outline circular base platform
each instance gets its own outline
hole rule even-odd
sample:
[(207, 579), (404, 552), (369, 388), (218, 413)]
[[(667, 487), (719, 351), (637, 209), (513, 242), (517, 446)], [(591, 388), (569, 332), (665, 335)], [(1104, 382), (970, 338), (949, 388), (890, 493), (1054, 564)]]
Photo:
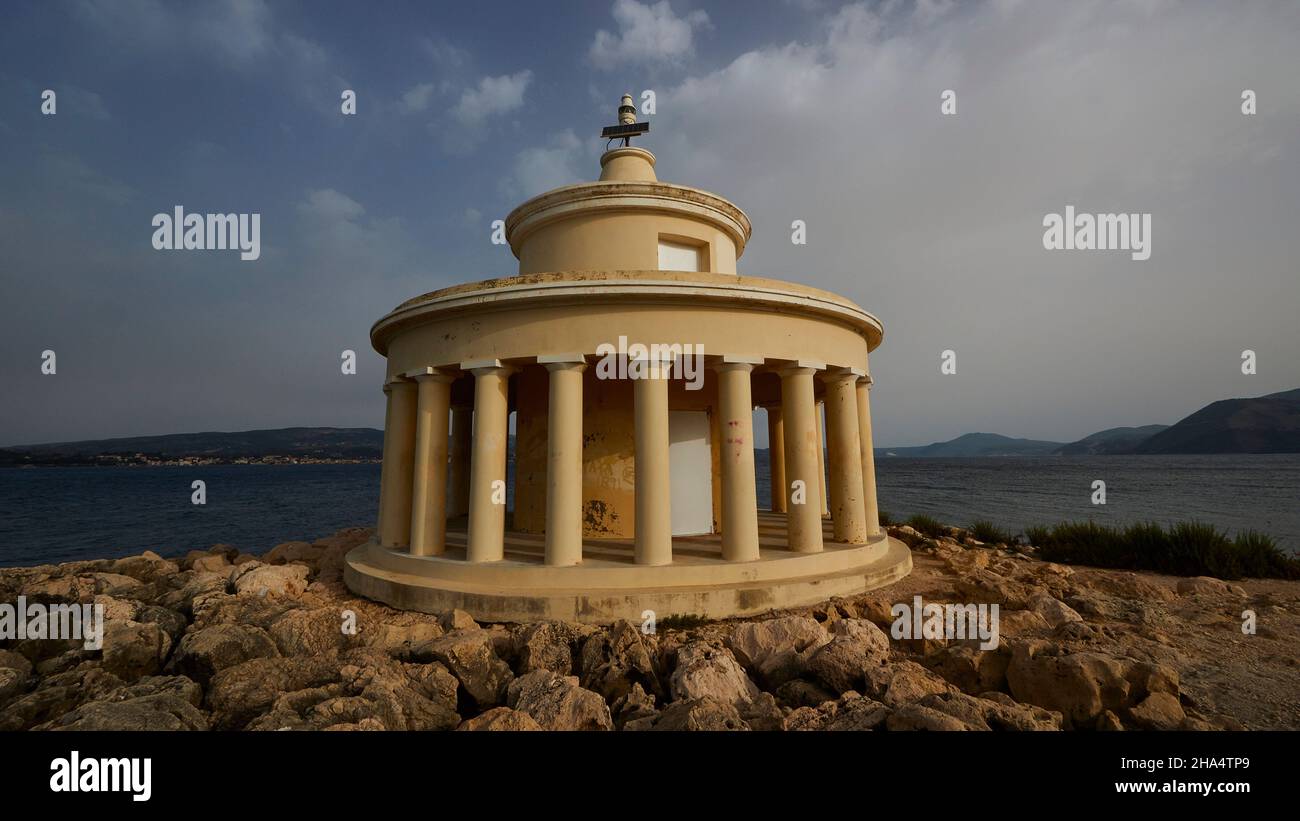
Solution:
[(776, 609), (804, 606), (885, 586), (907, 575), (913, 566), (908, 546), (882, 534), (866, 545), (827, 543), (821, 553), (802, 554), (766, 548), (757, 562), (732, 562), (691, 554), (689, 542), (671, 565), (649, 567), (632, 563), (630, 554), (588, 559), (573, 567), (550, 567), (539, 562), (508, 559), (491, 563), (469, 563), (455, 556), (417, 557), (370, 542), (354, 549), (346, 557), (343, 580), (356, 594), (402, 609), (433, 613), (460, 608), (481, 622), (525, 622), (551, 620), (605, 624), (621, 619), (642, 621), (648, 609), (658, 621), (673, 616), (696, 616), (711, 619), (752, 615)]

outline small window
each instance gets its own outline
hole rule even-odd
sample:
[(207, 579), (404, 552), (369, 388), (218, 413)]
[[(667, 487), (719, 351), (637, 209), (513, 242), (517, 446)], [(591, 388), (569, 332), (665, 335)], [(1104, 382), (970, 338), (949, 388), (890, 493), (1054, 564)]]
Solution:
[(659, 270), (668, 271), (685, 271), (698, 272), (704, 270), (704, 256), (705, 246), (667, 240), (661, 237), (658, 243), (658, 264)]

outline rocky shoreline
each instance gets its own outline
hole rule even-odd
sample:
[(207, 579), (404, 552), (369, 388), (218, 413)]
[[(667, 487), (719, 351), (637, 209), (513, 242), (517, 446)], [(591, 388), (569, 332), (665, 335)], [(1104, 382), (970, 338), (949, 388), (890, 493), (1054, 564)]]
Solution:
[[(1172, 577), (1067, 566), (1037, 560), (1033, 546), (981, 544), (957, 528), (934, 540), (903, 526), (889, 532), (913, 546), (914, 572), (895, 585), (850, 599), (744, 619), (696, 623), (686, 614), (662, 614), (653, 632), (626, 621), (607, 627), (554, 622), (481, 626), (460, 610), (435, 616), (399, 611), (351, 595), (340, 581), (344, 555), (371, 535), (368, 529), (352, 528), (312, 543), (289, 541), (256, 558), (221, 544), (174, 561), (150, 553), (128, 558), (0, 570), (0, 602), (102, 604), (105, 618), (102, 650), (87, 650), (79, 640), (0, 640), (0, 730), (1002, 730), (1191, 730), (1300, 728), (1300, 582)], [(892, 606), (921, 596), (927, 603), (998, 604), (1001, 642), (983, 651), (977, 639), (891, 638)], [(1241, 630), (1246, 611), (1254, 615), (1254, 634)]]

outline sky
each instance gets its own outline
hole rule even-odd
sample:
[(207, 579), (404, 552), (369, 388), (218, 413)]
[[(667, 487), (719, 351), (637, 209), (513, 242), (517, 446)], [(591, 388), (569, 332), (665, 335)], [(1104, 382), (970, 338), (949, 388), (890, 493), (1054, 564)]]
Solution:
[[(220, 0), (198, 4), (140, 0), (10, 1), (0, 6), (0, 444), (307, 425), (383, 427), (383, 360), (369, 347), (369, 326), (403, 300), (443, 286), (515, 273), (517, 260), (490, 240), (492, 224), (525, 198), (562, 184), (593, 180), (619, 95), (655, 91), (651, 133), (640, 143), (657, 154), (659, 179), (716, 191), (747, 211), (755, 229), (739, 272), (813, 285), (848, 296), (884, 322), (884, 344), (871, 355), (873, 424), (877, 446), (921, 445), (974, 431), (1067, 442), (1108, 427), (1173, 422), (1213, 400), (1300, 388), (1300, 239), (1300, 4), (1292, 2), (779, 2), (342, 3)], [(155, 250), (152, 218), (179, 205), (188, 211), (261, 214), (261, 257), (244, 262), (237, 252)], [(1151, 215), (1151, 255), (1044, 249), (1044, 216), (1066, 210)], [(358, 352), (357, 374), (341, 374), (344, 349)], [(356, 115), (341, 113), (343, 90), (356, 91)], [(805, 221), (807, 244), (791, 243), (793, 220)], [(44, 90), (56, 91), (55, 114), (41, 112)], [(56, 352), (56, 374), (42, 374), (44, 351)], [(1242, 373), (1244, 350), (1255, 351), (1256, 374)], [(1255, 114), (1243, 114), (1243, 91), (1255, 92)], [(944, 350), (954, 353), (956, 373), (941, 373)], [(956, 113), (942, 112), (944, 91), (953, 91)]]

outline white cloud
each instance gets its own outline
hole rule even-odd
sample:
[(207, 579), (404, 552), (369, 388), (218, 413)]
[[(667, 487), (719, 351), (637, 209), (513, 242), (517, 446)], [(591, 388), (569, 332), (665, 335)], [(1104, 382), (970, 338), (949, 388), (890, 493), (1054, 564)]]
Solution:
[[(1293, 256), (1276, 215), (1292, 211), (1300, 167), (1283, 159), (1300, 153), (1300, 86), (1283, 81), (1300, 72), (1300, 53), (1287, 45), (1300, 33), (1300, 7), (1255, 15), (1211, 3), (1179, 3), (1157, 15), (1131, 3), (1100, 2), (1062, 6), (1029, 3), (1008, 16), (1001, 5), (851, 5), (824, 19), (820, 38), (758, 48), (662, 92), (653, 145), (662, 178), (719, 191), (750, 212), (756, 233), (739, 266), (745, 273), (806, 282), (844, 294), (880, 316), (886, 328), (884, 347), (872, 357), (878, 444), (925, 443), (976, 429), (1060, 440), (1110, 426), (1172, 421), (1213, 399), (1242, 394), (1236, 356), (1244, 348), (1294, 349), (1294, 327), (1281, 305), (1300, 303)], [(1041, 219), (1071, 203), (1083, 211), (1153, 213), (1154, 253), (1144, 264), (1104, 253), (1056, 254), (1042, 250)], [(1241, 89), (1269, 88), (1267, 115), (1241, 116)], [(959, 351), (960, 376), (940, 377), (937, 354), (948, 347)], [(788, 228), (795, 218), (808, 223), (808, 245), (792, 246)], [(940, 115), (940, 92), (956, 90), (958, 114)], [(1188, 321), (1209, 311), (1213, 322)]]
[(601, 29), (597, 32), (589, 51), (589, 58), (596, 67), (607, 68), (629, 63), (650, 64), (679, 62), (694, 55), (693, 36), (695, 28), (707, 27), (710, 21), (706, 12), (695, 10), (680, 18), (675, 14), (667, 0), (661, 0), (653, 5), (639, 3), (635, 0), (615, 0), (612, 13), (619, 30), (617, 34)]
[(532, 73), (529, 69), (514, 74), (483, 77), (475, 88), (465, 90), (453, 111), (453, 116), (463, 125), (470, 127), (480, 126), (489, 117), (518, 109), (523, 105), (525, 92), (532, 79)]
[(414, 86), (402, 95), (401, 102), (402, 109), (408, 113), (419, 112), (427, 109), (436, 87), (431, 83), (423, 83)]
[(555, 135), (544, 145), (525, 148), (516, 155), (511, 176), (503, 185), (503, 194), (521, 200), (560, 186), (590, 180), (595, 173), (584, 173), (579, 164), (585, 155), (582, 150), (583, 144), (572, 130), (567, 129)]

